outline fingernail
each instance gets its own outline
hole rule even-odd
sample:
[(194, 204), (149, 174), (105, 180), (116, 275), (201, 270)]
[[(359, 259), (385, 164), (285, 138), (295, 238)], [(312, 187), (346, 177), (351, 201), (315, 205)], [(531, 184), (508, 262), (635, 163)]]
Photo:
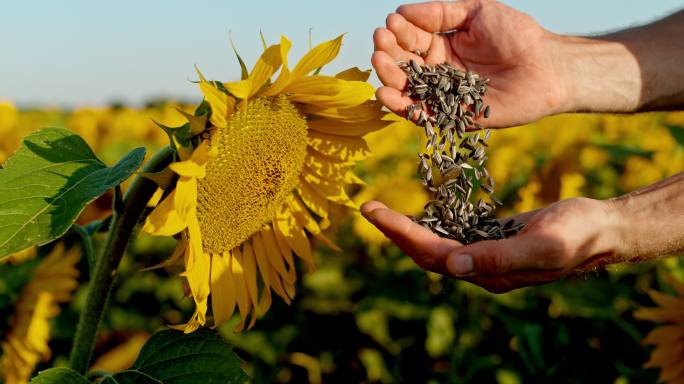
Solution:
[(458, 254), (449, 256), (447, 263), (447, 268), (450, 273), (454, 275), (467, 275), (473, 271), (473, 260), (471, 256), (467, 254)]

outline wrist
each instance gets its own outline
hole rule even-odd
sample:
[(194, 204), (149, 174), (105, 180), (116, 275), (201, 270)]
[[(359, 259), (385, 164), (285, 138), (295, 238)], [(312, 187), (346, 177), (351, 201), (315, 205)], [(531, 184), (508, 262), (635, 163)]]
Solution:
[(551, 34), (550, 39), (550, 50), (560, 86), (563, 90), (564, 97), (556, 113), (575, 112), (627, 112), (636, 110), (640, 105), (641, 85), (640, 71), (637, 61), (625, 46), (619, 42), (595, 38), (589, 38)]
[(606, 220), (608, 224), (608, 231), (613, 242), (612, 250), (613, 258), (618, 262), (622, 262), (639, 261), (639, 253), (640, 246), (638, 243), (639, 236), (636, 235), (637, 228), (632, 227), (633, 220), (630, 216), (629, 206), (633, 204), (629, 195), (613, 198), (603, 201), (606, 207)]

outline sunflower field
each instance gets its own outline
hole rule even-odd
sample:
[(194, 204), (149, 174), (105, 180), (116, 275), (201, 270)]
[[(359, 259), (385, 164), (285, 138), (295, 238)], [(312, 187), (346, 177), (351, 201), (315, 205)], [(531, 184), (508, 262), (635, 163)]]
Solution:
[[(18, 231), (23, 243), (0, 231), (0, 251), (12, 250), (0, 263), (0, 383), (227, 383), (542, 383), (644, 383), (673, 380), (684, 371), (684, 287), (684, 259), (675, 257), (648, 264), (622, 265), (575, 276), (550, 284), (495, 295), (468, 283), (423, 271), (358, 213), (359, 204), (376, 199), (405, 214), (418, 214), (429, 197), (414, 172), (423, 132), (412, 123), (390, 113), (374, 100), (367, 69), (352, 68), (334, 75), (323, 67), (337, 55), (342, 37), (317, 45), (301, 58), (288, 58), (289, 40), (284, 39), (266, 48), (254, 67), (243, 66), (242, 80), (225, 83), (205, 79), (212, 77), (197, 71), (198, 98), (193, 105), (163, 99), (138, 108), (122, 105), (72, 109), (19, 109), (10, 99), (0, 102), (0, 227), (10, 225), (16, 179), (49, 184), (55, 175), (44, 174), (44, 168), (59, 163), (63, 178), (69, 163), (79, 163), (66, 177), (83, 185), (59, 184), (62, 202), (48, 199), (50, 234), (27, 223)], [(492, 132), (486, 165), (498, 188), (499, 218), (579, 195), (606, 200), (684, 171), (684, 112), (630, 115), (558, 115), (524, 126)], [(109, 269), (111, 293), (90, 298), (105, 263), (98, 255), (112, 248), (121, 250), (115, 276)], [(130, 224), (131, 242), (122, 246), (108, 236), (109, 228), (125, 227), (128, 211), (141, 211)], [(79, 343), (90, 321), (93, 345), (75, 372), (73, 345)], [(87, 184), (88, 197), (66, 195)], [(30, 174), (21, 174), (19, 165), (32, 160)], [(98, 307), (103, 318), (90, 317)], [(131, 201), (136, 192), (147, 199)]]

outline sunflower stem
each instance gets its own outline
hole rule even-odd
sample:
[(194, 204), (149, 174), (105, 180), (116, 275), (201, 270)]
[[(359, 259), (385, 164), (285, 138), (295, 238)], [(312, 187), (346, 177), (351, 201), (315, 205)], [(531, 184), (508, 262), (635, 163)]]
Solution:
[[(133, 234), (134, 230), (157, 186), (154, 182), (141, 176), (137, 175), (123, 198), (123, 210), (114, 209), (105, 246), (96, 262), (87, 295), (85, 306), (81, 312), (70, 357), (70, 367), (83, 375), (88, 369), (98, 329), (109, 298), (118, 267)], [(172, 148), (168, 147), (159, 151), (143, 168), (141, 172), (158, 172), (169, 164), (172, 160), (175, 152)]]

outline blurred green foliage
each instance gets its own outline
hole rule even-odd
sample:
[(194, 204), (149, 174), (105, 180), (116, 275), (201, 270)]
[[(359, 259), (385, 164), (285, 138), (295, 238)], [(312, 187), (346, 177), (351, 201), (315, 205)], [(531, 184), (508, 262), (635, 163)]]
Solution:
[[(657, 271), (665, 270), (684, 278), (684, 260), (674, 257), (657, 263), (616, 267), (570, 277), (555, 283), (496, 295), (470, 284), (423, 271), (397, 248), (372, 232), (358, 215), (336, 211), (331, 232), (342, 253), (320, 248), (316, 254), (317, 272), (299, 275), (296, 297), (290, 306), (276, 299), (270, 311), (248, 332), (236, 334), (232, 331), (238, 319), (217, 329), (235, 348), (254, 383), (545, 383), (643, 383), (656, 382), (658, 371), (641, 368), (651, 351), (640, 343), (653, 324), (633, 319), (632, 310), (652, 303), (644, 291), (663, 286)], [(529, 126), (494, 133), (489, 154), (498, 194), (505, 201), (500, 216), (535, 208), (559, 199), (581, 194), (597, 198), (608, 198), (684, 170), (683, 113), (629, 116), (560, 116)], [(140, 270), (164, 261), (174, 248), (174, 239), (140, 237), (130, 248), (120, 270), (95, 353), (98, 358), (140, 331), (151, 333), (167, 325), (187, 321), (194, 309), (192, 301), (184, 296), (184, 285), (176, 270)], [(375, 155), (358, 169), (369, 185), (355, 192), (358, 199), (378, 198), (397, 208), (399, 203), (408, 204), (414, 195), (403, 194), (415, 180), (412, 175), (420, 135), (409, 127), (405, 131), (379, 132), (368, 138)], [(53, 322), (50, 346), (53, 356), (36, 369), (45, 369), (54, 363), (64, 365), (84, 297), (85, 284)], [(31, 263), (16, 266), (0, 265), (0, 329), (7, 329), (14, 293), (30, 277)], [(80, 261), (81, 283), (87, 283), (87, 262)], [(383, 183), (406, 187), (388, 188)]]

